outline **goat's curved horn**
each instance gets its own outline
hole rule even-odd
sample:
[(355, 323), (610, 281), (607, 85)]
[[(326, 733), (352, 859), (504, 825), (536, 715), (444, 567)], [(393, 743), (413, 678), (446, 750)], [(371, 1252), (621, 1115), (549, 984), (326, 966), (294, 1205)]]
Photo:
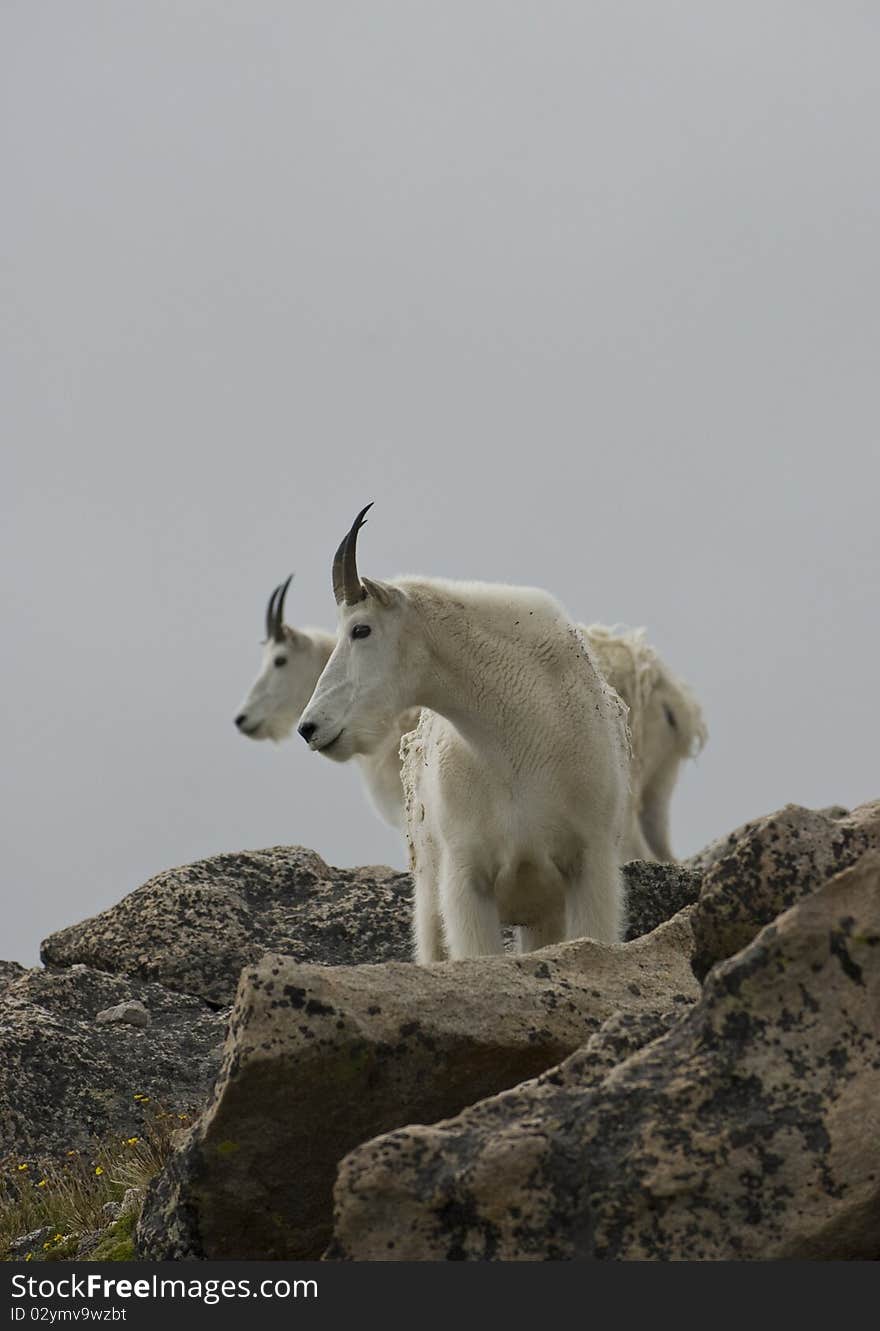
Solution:
[(285, 598), (289, 587), (294, 575), (292, 573), (280, 587), (278, 598), (275, 609), (275, 619), (276, 627), (275, 640), (279, 642), (283, 640), (283, 619)]
[(365, 515), (372, 506), (372, 502), (361, 510), (338, 548), (333, 562), (332, 577), (334, 594), (337, 604), (355, 605), (368, 595), (360, 581), (357, 569), (356, 556), (357, 535), (365, 520)]
[(284, 600), (293, 575), (292, 573), (285, 582), (274, 589), (267, 606), (266, 615), (266, 639), (281, 642), (283, 637), (282, 631)]
[(275, 635), (275, 603), (280, 587), (276, 587), (271, 594), (266, 611), (265, 625), (266, 629), (266, 641), (274, 639)]

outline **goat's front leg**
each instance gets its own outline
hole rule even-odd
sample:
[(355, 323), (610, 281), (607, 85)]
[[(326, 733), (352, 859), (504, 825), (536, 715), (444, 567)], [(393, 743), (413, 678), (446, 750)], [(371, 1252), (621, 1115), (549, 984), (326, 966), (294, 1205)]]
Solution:
[(447, 952), (439, 906), (438, 895), (434, 883), (428, 879), (416, 876), (414, 899), (413, 933), (415, 961), (423, 965), (446, 959)]
[(440, 899), (443, 921), (450, 957), (456, 959), (501, 954), (504, 948), (497, 902), (489, 890), (476, 882), (473, 874), (464, 869), (446, 869), (441, 876)]

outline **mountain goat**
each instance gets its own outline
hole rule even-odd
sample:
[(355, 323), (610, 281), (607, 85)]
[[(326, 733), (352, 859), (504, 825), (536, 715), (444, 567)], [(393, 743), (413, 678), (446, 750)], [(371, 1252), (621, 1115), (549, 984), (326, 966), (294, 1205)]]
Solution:
[(359, 577), (355, 545), (369, 505), (356, 518), (333, 559), (333, 586), (338, 608), (338, 641), (297, 728), (311, 749), (339, 760), (374, 752), (402, 712), (421, 706), (417, 743), (403, 743), (407, 834), (415, 883), (415, 954), (420, 963), (502, 952), (502, 923), (518, 926), (520, 951), (586, 935), (608, 943), (620, 940), (623, 922), (620, 852), (629, 805), (629, 751), (624, 705), (600, 674), (580, 632), (554, 597), (535, 589), (409, 577), (385, 583)]
[[(283, 622), (285, 598), (293, 575), (273, 590), (266, 611), (266, 634), (260, 671), (234, 720), (241, 734), (255, 740), (271, 739), (277, 742), (288, 737), (296, 725), (335, 646), (335, 635), (318, 629), (294, 629)], [(399, 753), (401, 737), (418, 723), (418, 709), (398, 718), (379, 745), (370, 753), (355, 755), (367, 793), (380, 817), (399, 830), (404, 830), (404, 812)]]
[[(707, 738), (701, 712), (687, 686), (677, 680), (645, 638), (644, 630), (619, 630), (595, 625), (580, 626), (602, 674), (627, 705), (632, 749), (631, 769), (632, 809), (624, 841), (623, 859), (674, 859), (669, 840), (669, 805), (682, 760), (697, 753)], [(291, 578), (273, 591), (266, 612), (266, 637), (260, 671), (234, 721), (242, 734), (254, 740), (283, 740), (292, 733), (336, 644), (336, 635), (317, 629), (294, 629), (283, 622), (285, 599)], [(400, 741), (419, 722), (418, 708), (397, 717), (382, 744), (369, 754), (355, 755), (369, 799), (383, 820), (400, 831), (404, 829), (404, 795), (400, 772)]]
[(646, 640), (644, 629), (618, 630), (596, 624), (582, 628), (602, 673), (627, 704), (632, 751), (631, 782), (633, 805), (625, 857), (674, 861), (669, 836), (669, 812), (671, 799), (682, 761), (697, 756), (709, 737), (700, 708), (690, 688), (675, 676)]

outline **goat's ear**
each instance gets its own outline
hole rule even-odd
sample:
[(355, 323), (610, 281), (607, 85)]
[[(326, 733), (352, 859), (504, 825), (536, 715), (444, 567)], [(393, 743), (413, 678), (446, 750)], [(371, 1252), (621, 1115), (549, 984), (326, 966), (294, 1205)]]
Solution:
[(387, 608), (399, 603), (402, 599), (402, 594), (397, 588), (390, 584), (372, 580), (366, 577), (361, 577), (360, 581), (368, 597), (372, 598), (378, 605)]

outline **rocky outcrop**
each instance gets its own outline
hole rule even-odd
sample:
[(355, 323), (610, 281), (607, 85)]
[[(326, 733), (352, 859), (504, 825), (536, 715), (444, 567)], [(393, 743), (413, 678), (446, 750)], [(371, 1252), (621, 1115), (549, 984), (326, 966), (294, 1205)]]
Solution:
[[(44, 944), (45, 971), (0, 962), (0, 1152), (37, 1159), (88, 1146), (107, 1133), (137, 1134), (155, 1102), (201, 1115), (150, 1190), (136, 1239), (141, 1255), (162, 1259), (316, 1257), (330, 1238), (334, 1178), (338, 1216), (330, 1256), (363, 1259), (641, 1258), (878, 1255), (877, 1099), (880, 804), (813, 812), (793, 806), (745, 825), (683, 865), (628, 864), (628, 943), (615, 949), (580, 940), (524, 957), (512, 955), (421, 968), (410, 965), (410, 878), (387, 868), (336, 870), (302, 847), (220, 856), (158, 875), (101, 916), (55, 933)], [(130, 1214), (86, 1239), (130, 1253)]]
[[(113, 1132), (125, 1135), (141, 1131), (145, 1115), (157, 1101), (184, 1113), (201, 1109), (219, 1065), (225, 1026), (224, 1019), (199, 999), (167, 991), (159, 985), (123, 979), (79, 965), (57, 972), (19, 969), (0, 990), (0, 1157), (13, 1152), (24, 1158), (59, 1156), (72, 1149), (88, 1148), (94, 1138)], [(151, 1015), (150, 1028), (98, 1022), (98, 1014), (110, 1008), (137, 1003)]]
[(693, 920), (696, 943), (694, 965), (698, 976), (704, 976), (712, 965), (745, 947), (762, 927), (792, 905), (815, 891), (822, 883), (852, 863), (869, 849), (880, 849), (880, 802), (867, 804), (842, 817), (839, 809), (816, 812), (792, 804), (733, 833), (732, 844), (706, 870)]
[(139, 1232), (139, 1252), (155, 1260), (206, 1257), (306, 1258), (319, 1255), (330, 1237), (331, 1193), (338, 1160), (356, 1144), (406, 1122), (431, 1122), (457, 1112), (470, 1103), (530, 1077), (576, 1049), (612, 1017), (621, 1041), (646, 1039), (667, 1012), (681, 1012), (699, 993), (690, 965), (691, 931), (683, 916), (646, 938), (619, 948), (581, 940), (520, 957), (492, 957), (420, 967), (396, 964), (327, 969), (271, 955), (242, 975), (221, 1076), (212, 1105), (147, 1201)]
[(880, 1134), (872, 1130), (880, 1100), (880, 854), (871, 853), (813, 890), (708, 976), (701, 1000), (654, 1039), (654, 1024), (635, 1028), (634, 1042), (650, 1041), (631, 1054), (616, 1017), (559, 1068), (437, 1125), (405, 1128), (361, 1146), (342, 1162), (336, 1192), (336, 1230), (331, 1257), (357, 1260), (734, 1259), (844, 1259), (874, 1257), (880, 1252)]
[(160, 873), (107, 911), (51, 935), (42, 946), (42, 959), (47, 965), (64, 966), (81, 963), (103, 971), (155, 981), (172, 990), (197, 995), (217, 1006), (231, 1005), (241, 971), (268, 951), (281, 952), (300, 961), (332, 965), (410, 959), (410, 877), (385, 867), (338, 869), (328, 867), (318, 854), (300, 847), (276, 847), (266, 850), (220, 855)]

